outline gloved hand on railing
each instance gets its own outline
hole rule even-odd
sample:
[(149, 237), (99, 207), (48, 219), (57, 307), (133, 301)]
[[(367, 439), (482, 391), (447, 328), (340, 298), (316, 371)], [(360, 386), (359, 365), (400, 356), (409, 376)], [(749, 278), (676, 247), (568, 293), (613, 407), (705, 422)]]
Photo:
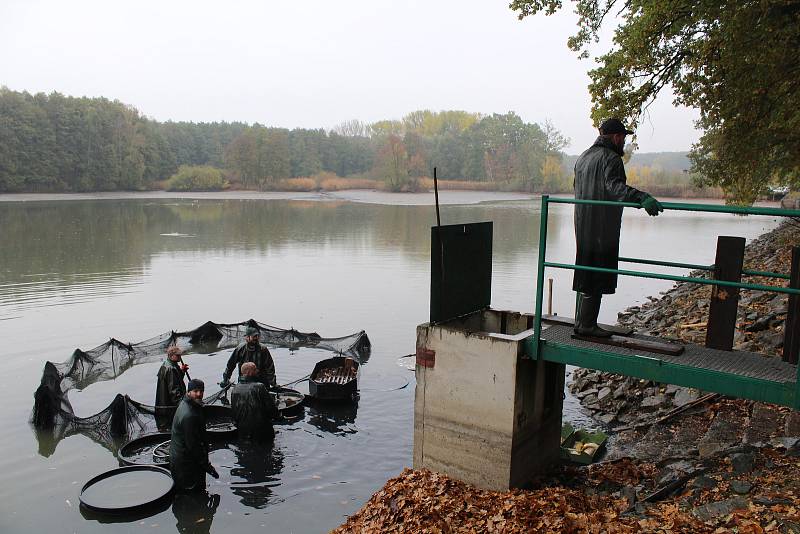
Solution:
[(663, 211), (663, 207), (655, 198), (648, 194), (640, 203), (641, 207), (645, 209), (648, 214), (652, 216), (656, 216)]

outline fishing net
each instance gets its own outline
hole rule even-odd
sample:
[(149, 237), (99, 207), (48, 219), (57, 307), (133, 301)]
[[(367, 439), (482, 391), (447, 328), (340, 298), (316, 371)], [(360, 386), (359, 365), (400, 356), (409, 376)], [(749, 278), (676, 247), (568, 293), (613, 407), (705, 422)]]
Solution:
[[(243, 340), (247, 327), (256, 327), (260, 332), (260, 342), (268, 346), (288, 348), (292, 350), (308, 347), (330, 351), (364, 362), (369, 356), (371, 345), (365, 331), (337, 338), (323, 338), (316, 333), (305, 333), (292, 329), (281, 329), (251, 320), (242, 323), (224, 324), (208, 322), (193, 330), (182, 332), (171, 331), (137, 343), (126, 343), (113, 339), (91, 350), (76, 349), (67, 361), (60, 363), (46, 362), (40, 384), (35, 393), (31, 421), (36, 431), (40, 455), (49, 456), (61, 440), (75, 434), (83, 434), (115, 452), (122, 443), (145, 434), (168, 429), (175, 408), (146, 405), (118, 394), (108, 407), (96, 414), (86, 417), (77, 417), (68, 398), (69, 391), (83, 388), (98, 382), (115, 379), (135, 365), (163, 360), (168, 346), (176, 345), (186, 352), (206, 353), (237, 346)], [(227, 390), (221, 390), (204, 398), (204, 403), (209, 405), (220, 402), (224, 397)]]

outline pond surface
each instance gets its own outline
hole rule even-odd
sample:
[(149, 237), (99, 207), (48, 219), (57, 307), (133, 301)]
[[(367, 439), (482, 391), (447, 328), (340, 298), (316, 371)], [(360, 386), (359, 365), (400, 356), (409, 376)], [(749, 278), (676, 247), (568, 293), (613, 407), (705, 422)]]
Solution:
[[(319, 195), (101, 195), (44, 197), (0, 196), (0, 337), (4, 344), (0, 367), (3, 402), (0, 408), (0, 532), (108, 532), (108, 526), (82, 516), (78, 508), (80, 489), (86, 480), (119, 464), (110, 451), (82, 435), (66, 438), (47, 456), (40, 455), (37, 440), (27, 421), (45, 360), (64, 362), (75, 348), (90, 349), (112, 338), (136, 342), (164, 332), (189, 330), (209, 321), (232, 323), (252, 318), (270, 325), (335, 337), (366, 329), (374, 347), (369, 361), (362, 366), (361, 399), (357, 406), (308, 406), (299, 422), (278, 426), (274, 447), (261, 450), (235, 442), (214, 447), (210, 458), (222, 477), (209, 480), (209, 492), (217, 496), (212, 504), (185, 500), (148, 518), (131, 518), (114, 526), (114, 532), (187, 531), (248, 532), (265, 526), (272, 532), (324, 532), (339, 525), (389, 479), (411, 464), (414, 390), (413, 358), (401, 358), (415, 351), (415, 326), (428, 320), (430, 226), (436, 222), (431, 195), (388, 195), (366, 191)], [(442, 192), (442, 224), (494, 220), (493, 308), (533, 311), (540, 201), (519, 195)], [(778, 223), (771, 218), (679, 213), (650, 218), (639, 210), (625, 210), (621, 255), (712, 264), (717, 234), (756, 237)], [(90, 415), (107, 406), (117, 392), (152, 404), (158, 363), (135, 366), (113, 381), (99, 383), (69, 395), (78, 416)], [(672, 286), (669, 282), (621, 278), (617, 294), (605, 300), (601, 319), (613, 323), (618, 311)], [(574, 259), (571, 206), (551, 207), (548, 260), (571, 263)], [(279, 384), (308, 375), (317, 361), (330, 355), (321, 351), (277, 349), (273, 351)], [(219, 380), (229, 352), (187, 355), (191, 375), (212, 384)], [(554, 271), (554, 312), (571, 316), (574, 304), (570, 272)], [(579, 425), (590, 424), (574, 399), (568, 396), (564, 416)]]

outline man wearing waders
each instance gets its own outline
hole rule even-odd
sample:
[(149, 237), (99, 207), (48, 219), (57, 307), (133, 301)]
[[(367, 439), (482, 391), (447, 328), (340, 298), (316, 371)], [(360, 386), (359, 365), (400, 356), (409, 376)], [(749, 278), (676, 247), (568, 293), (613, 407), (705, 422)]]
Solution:
[(276, 386), (276, 379), (274, 363), (271, 355), (267, 347), (259, 344), (259, 330), (253, 326), (248, 326), (245, 332), (245, 342), (236, 347), (229, 359), (219, 385), (224, 388), (230, 384), (230, 380), (234, 367), (238, 366), (240, 376), (243, 363), (248, 362), (253, 362), (259, 371), (255, 379), (269, 388)]
[(186, 388), (184, 380), (188, 366), (182, 362), (182, 351), (176, 346), (170, 346), (167, 351), (167, 355), (162, 365), (159, 369), (157, 377), (157, 385), (155, 401), (155, 414), (159, 431), (168, 429), (176, 407), (186, 393)]
[(187, 386), (187, 394), (180, 402), (172, 422), (170, 452), (170, 467), (177, 490), (196, 491), (205, 490), (206, 484), (205, 473), (209, 474), (216, 479), (220, 476), (209, 461), (206, 433), (206, 418), (202, 407), (204, 388), (203, 380), (191, 379)]
[[(624, 153), (625, 136), (634, 132), (626, 129), (620, 119), (612, 118), (602, 122), (599, 129), (600, 134), (592, 146), (583, 153), (576, 162), (574, 187), (576, 199), (631, 202), (638, 203), (653, 217), (664, 210), (660, 203), (650, 195), (627, 185), (622, 157)], [(622, 211), (623, 207), (576, 204), (574, 215), (576, 242), (576, 265), (617, 269)], [(617, 274), (575, 270), (573, 281), (573, 290), (579, 293), (574, 330), (577, 335), (597, 337), (610, 337), (612, 333), (597, 326), (597, 321), (603, 294), (614, 294), (617, 284)]]
[(260, 441), (270, 441), (274, 439), (274, 431), (272, 421), (278, 414), (275, 403), (266, 386), (257, 380), (258, 370), (255, 364), (251, 362), (246, 362), (241, 365), (239, 382), (233, 388), (231, 396), (231, 407), (235, 418), (239, 436)]

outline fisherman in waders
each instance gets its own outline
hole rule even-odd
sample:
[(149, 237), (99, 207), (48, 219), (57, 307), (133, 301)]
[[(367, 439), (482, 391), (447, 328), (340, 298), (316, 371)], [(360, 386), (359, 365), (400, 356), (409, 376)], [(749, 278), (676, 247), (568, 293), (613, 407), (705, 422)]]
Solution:
[(172, 422), (170, 452), (170, 467), (177, 490), (200, 491), (205, 490), (206, 484), (205, 473), (209, 474), (216, 479), (220, 476), (209, 461), (206, 434), (206, 418), (202, 407), (203, 401), (204, 385), (203, 381), (196, 379), (191, 379), (187, 386), (187, 394), (180, 402)]
[[(592, 146), (583, 153), (576, 162), (574, 187), (576, 199), (631, 202), (639, 204), (650, 216), (657, 216), (663, 209), (660, 203), (650, 195), (627, 185), (622, 157), (624, 153), (625, 136), (634, 132), (626, 129), (620, 119), (612, 118), (602, 122), (599, 129), (600, 134)], [(576, 264), (617, 270), (622, 211), (623, 207), (576, 204), (574, 215), (576, 242)], [(610, 337), (612, 333), (599, 327), (597, 321), (603, 294), (614, 294), (617, 284), (617, 274), (575, 270), (572, 289), (579, 293), (574, 330), (577, 335), (596, 337)]]
[(230, 380), (234, 367), (238, 365), (239, 371), (239, 375), (241, 378), (241, 367), (246, 362), (253, 362), (259, 371), (255, 379), (269, 388), (276, 388), (276, 379), (274, 362), (270, 353), (266, 346), (259, 344), (259, 337), (260, 333), (258, 329), (252, 326), (248, 326), (245, 332), (245, 342), (239, 345), (233, 352), (228, 361), (220, 383), (220, 387), (226, 387), (230, 384)]
[(176, 407), (186, 393), (186, 387), (183, 381), (189, 367), (182, 362), (182, 350), (174, 345), (168, 348), (166, 357), (158, 372), (155, 402), (155, 408), (157, 424), (160, 430), (168, 429)]
[(231, 396), (231, 407), (234, 415), (239, 436), (260, 441), (270, 441), (274, 439), (273, 419), (278, 413), (273, 399), (265, 385), (257, 380), (258, 370), (255, 364), (251, 362), (246, 362), (241, 365), (239, 382), (233, 388)]

